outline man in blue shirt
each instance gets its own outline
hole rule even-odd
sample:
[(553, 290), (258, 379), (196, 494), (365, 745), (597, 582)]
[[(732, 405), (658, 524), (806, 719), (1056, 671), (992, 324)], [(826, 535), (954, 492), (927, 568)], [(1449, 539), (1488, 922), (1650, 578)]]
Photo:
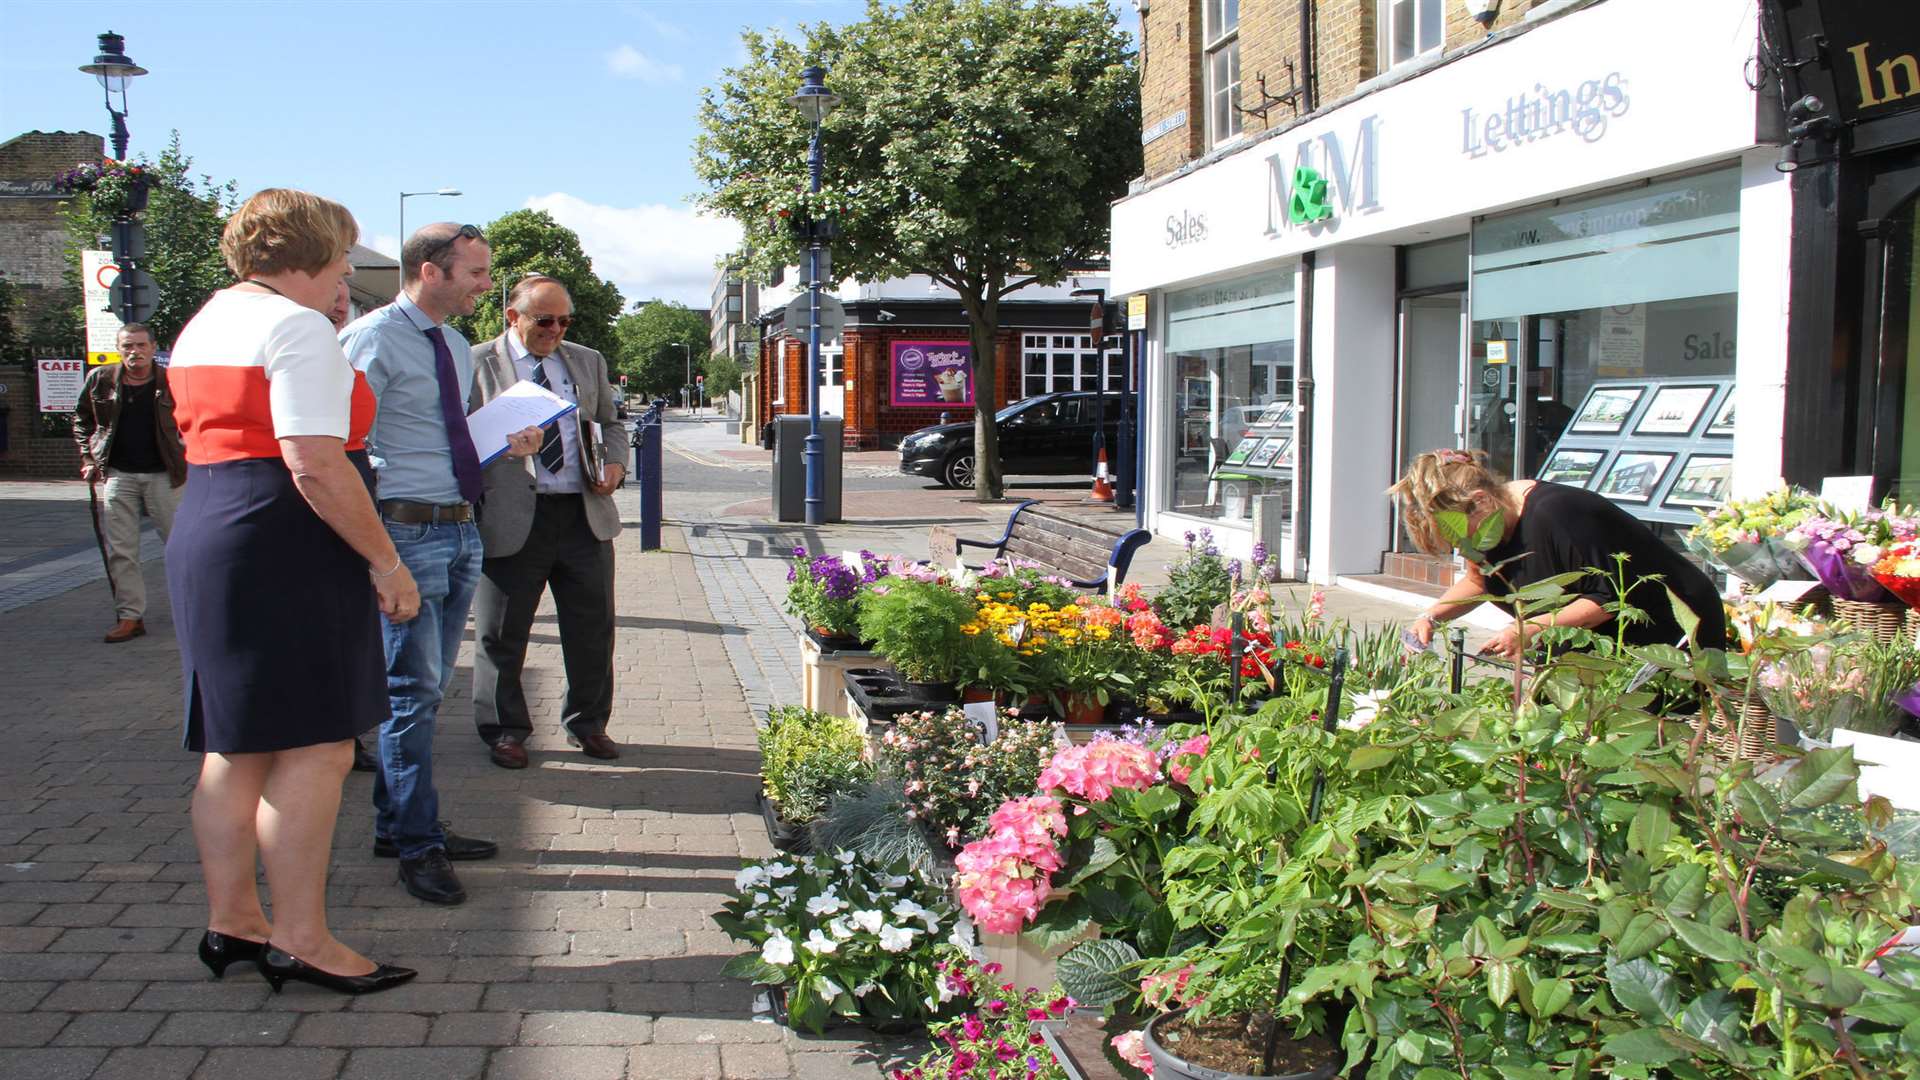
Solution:
[[(455, 835), (441, 820), (432, 773), (433, 726), (457, 657), (481, 567), (482, 546), (474, 517), (483, 486), (478, 458), (465, 423), (465, 406), (473, 383), (472, 351), (460, 333), (444, 323), (452, 316), (472, 314), (476, 298), (491, 291), (490, 249), (478, 227), (436, 222), (409, 236), (402, 249), (403, 295), (348, 325), (339, 335), (348, 358), (364, 374), (379, 404), (367, 445), (378, 479), (378, 504), (389, 535), (421, 592), (420, 611), (407, 623), (383, 622), (391, 714), (381, 726), (374, 784), (375, 856), (399, 858), (399, 878), (412, 895), (432, 903), (460, 904), (466, 896), (449, 860), (485, 859), (497, 854), (494, 842)], [(518, 434), (508, 452), (521, 457), (538, 450), (539, 429)]]

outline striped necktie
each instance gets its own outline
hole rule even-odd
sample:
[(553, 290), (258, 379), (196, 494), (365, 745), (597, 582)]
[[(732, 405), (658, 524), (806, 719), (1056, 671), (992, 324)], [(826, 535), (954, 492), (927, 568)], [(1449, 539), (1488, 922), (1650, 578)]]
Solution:
[[(538, 455), (542, 466), (549, 472), (557, 476), (561, 473), (565, 458), (559, 422), (555, 420), (543, 426), (543, 441)], [(543, 358), (528, 356), (533, 366), (532, 382), (543, 389), (552, 390), (552, 386), (544, 370)]]

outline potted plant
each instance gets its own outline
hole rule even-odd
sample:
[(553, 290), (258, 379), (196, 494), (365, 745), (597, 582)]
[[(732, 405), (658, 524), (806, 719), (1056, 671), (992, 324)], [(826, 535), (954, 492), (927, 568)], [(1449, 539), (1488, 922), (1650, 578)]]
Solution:
[(954, 995), (942, 981), (943, 967), (970, 956), (977, 943), (969, 921), (960, 917), (945, 893), (910, 871), (904, 863), (882, 864), (850, 851), (751, 862), (734, 877), (735, 895), (714, 918), (722, 929), (751, 948), (728, 962), (722, 973), (773, 988), (790, 1026), (818, 1033), (835, 1017), (880, 1029), (910, 1030), (946, 1013)]
[(87, 195), (94, 209), (109, 216), (138, 213), (147, 209), (150, 182), (143, 165), (106, 159), (100, 164), (84, 163), (62, 173), (55, 185), (64, 192)]
[(806, 632), (823, 651), (851, 650), (860, 647), (857, 606), (862, 590), (879, 578), (879, 560), (870, 552), (860, 551), (858, 568), (838, 556), (808, 557), (805, 547), (794, 547), (789, 571), (785, 610), (800, 620)]
[(877, 750), (880, 767), (888, 779), (901, 784), (908, 817), (925, 829), (934, 842), (951, 851), (986, 829), (989, 816), (1005, 799), (1031, 791), (1055, 747), (1053, 725), (1020, 720), (1010, 711), (1000, 714), (992, 739), (958, 707), (903, 714), (881, 737)]
[(1153, 603), (1166, 623), (1178, 631), (1210, 621), (1216, 608), (1228, 602), (1233, 592), (1233, 584), (1226, 565), (1213, 541), (1210, 529), (1185, 534), (1185, 550), (1181, 558), (1169, 567), (1167, 584), (1154, 598)]
[(947, 966), (942, 979), (957, 999), (969, 1002), (969, 1011), (930, 1028), (936, 1047), (911, 1065), (890, 1071), (888, 1080), (1068, 1080), (1068, 1072), (1058, 1063), (1040, 1031), (1040, 1024), (1064, 1018), (1075, 1004), (1058, 986), (1045, 990), (1000, 982), (1002, 971), (998, 964), (966, 961)]
[(892, 661), (906, 681), (930, 700), (952, 700), (955, 681), (973, 675), (966, 664), (973, 647), (971, 637), (961, 629), (975, 621), (976, 608), (974, 599), (938, 581), (923, 581), (895, 575), (875, 583), (859, 607), (857, 624), (860, 635), (873, 643), (874, 649)]
[(757, 734), (762, 761), (762, 808), (773, 844), (781, 850), (794, 851), (807, 847), (807, 827), (824, 813), (834, 796), (858, 790), (871, 780), (872, 766), (865, 759), (866, 743), (858, 727), (849, 719), (794, 707), (780, 707), (770, 710), (766, 724)]

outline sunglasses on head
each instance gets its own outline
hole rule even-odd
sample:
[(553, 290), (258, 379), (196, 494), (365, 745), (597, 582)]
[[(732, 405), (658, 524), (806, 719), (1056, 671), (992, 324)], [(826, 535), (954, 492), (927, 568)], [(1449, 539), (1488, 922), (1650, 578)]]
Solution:
[(479, 227), (469, 224), (461, 226), (457, 232), (436, 243), (425, 252), (421, 262), (431, 262), (442, 253), (451, 248), (456, 241), (463, 238), (478, 240), (484, 240), (484, 234)]

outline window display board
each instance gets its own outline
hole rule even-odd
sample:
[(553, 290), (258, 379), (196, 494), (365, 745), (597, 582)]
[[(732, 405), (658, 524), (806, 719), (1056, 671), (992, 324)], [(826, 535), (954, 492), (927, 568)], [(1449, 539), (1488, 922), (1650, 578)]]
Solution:
[(1210, 480), (1253, 479), (1290, 479), (1295, 460), (1293, 441), (1295, 407), (1289, 402), (1275, 401), (1267, 404), (1251, 417), (1242, 435), (1229, 447), (1223, 459), (1215, 464)]
[(1715, 508), (1726, 498), (1731, 476), (1734, 394), (1732, 378), (1604, 378), (1593, 385), (1537, 472), (1536, 479), (1590, 489), (1610, 499), (1642, 521), (1686, 526), (1698, 521), (1698, 510)]

